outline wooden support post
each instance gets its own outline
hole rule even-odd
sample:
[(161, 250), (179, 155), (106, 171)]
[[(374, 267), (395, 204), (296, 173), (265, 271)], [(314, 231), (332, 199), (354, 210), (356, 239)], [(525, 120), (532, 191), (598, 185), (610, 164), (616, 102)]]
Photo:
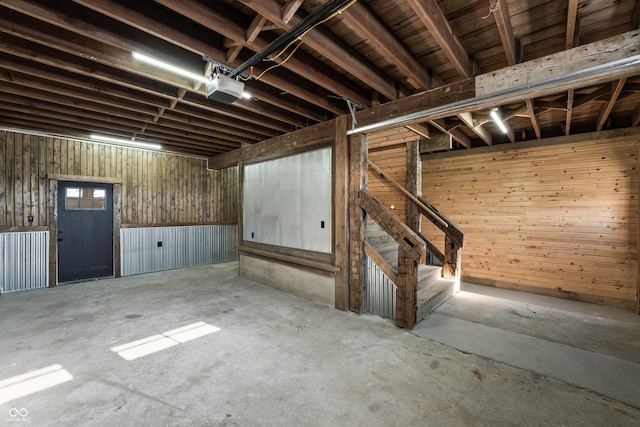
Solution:
[(334, 239), (333, 264), (341, 269), (336, 275), (335, 292), (335, 308), (341, 310), (349, 310), (349, 298), (349, 174), (349, 141), (346, 134), (349, 122), (349, 116), (337, 117), (334, 151), (334, 183)]
[(58, 181), (54, 179), (49, 179), (48, 213), (49, 240), (49, 280), (48, 287), (53, 287), (57, 286), (57, 239), (58, 235), (57, 230), (57, 209), (56, 211), (57, 203)]
[(349, 162), (349, 285), (349, 305), (351, 312), (362, 313), (364, 309), (364, 295), (366, 274), (364, 256), (365, 224), (365, 213), (361, 207), (360, 200), (360, 191), (367, 188), (368, 160), (368, 147), (366, 135), (358, 134), (349, 138), (350, 155)]
[(120, 237), (122, 204), (121, 200), (122, 194), (122, 183), (113, 183), (113, 235), (114, 277), (121, 277), (122, 260), (121, 259), (121, 242)]
[(444, 259), (443, 272), (443, 277), (449, 279), (456, 279), (459, 277), (460, 273), (461, 248), (459, 244), (455, 243), (447, 234), (445, 237)]
[[(406, 142), (406, 190), (414, 196), (420, 196), (421, 180), (421, 163), (419, 150), (420, 148), (418, 141)], [(407, 224), (415, 233), (420, 233), (420, 213), (418, 208), (414, 202), (408, 198), (406, 200), (406, 210)]]
[(418, 265), (415, 261), (401, 245), (398, 252), (398, 264), (396, 304), (396, 326), (412, 330), (416, 320), (416, 310)]

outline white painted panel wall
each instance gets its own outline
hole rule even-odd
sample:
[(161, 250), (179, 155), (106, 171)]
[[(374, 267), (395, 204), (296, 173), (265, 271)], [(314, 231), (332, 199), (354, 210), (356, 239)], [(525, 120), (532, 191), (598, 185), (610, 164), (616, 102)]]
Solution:
[(331, 147), (244, 166), (243, 217), (243, 240), (285, 247), (327, 253), (331, 253), (332, 245), (331, 220), (332, 212), (332, 152)]

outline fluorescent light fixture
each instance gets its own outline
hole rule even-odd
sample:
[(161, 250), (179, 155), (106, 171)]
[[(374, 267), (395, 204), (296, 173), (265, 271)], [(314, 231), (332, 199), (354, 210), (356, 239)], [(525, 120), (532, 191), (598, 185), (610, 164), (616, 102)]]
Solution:
[(498, 113), (498, 108), (493, 108), (490, 112), (490, 116), (491, 116), (493, 120), (504, 134), (508, 134), (508, 131), (499, 114)]
[(247, 92), (243, 92), (242, 94), (242, 98), (248, 100), (252, 99), (253, 98), (251, 94)]
[(191, 79), (203, 83), (207, 83), (208, 79), (202, 75), (197, 74), (160, 60), (151, 57), (138, 52), (132, 52), (133, 57), (138, 60), (142, 61), (160, 68), (174, 73)]
[(90, 138), (97, 141), (107, 142), (126, 145), (130, 145), (150, 149), (159, 150), (162, 148), (160, 144), (141, 142), (139, 142), (122, 138), (111, 137), (97, 134), (91, 134)]

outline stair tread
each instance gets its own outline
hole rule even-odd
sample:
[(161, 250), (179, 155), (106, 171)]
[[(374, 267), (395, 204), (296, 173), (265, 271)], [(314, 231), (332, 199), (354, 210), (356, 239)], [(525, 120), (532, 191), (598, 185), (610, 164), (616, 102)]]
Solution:
[(427, 286), (417, 291), (416, 310), (416, 323), (427, 317), (432, 312), (440, 305), (446, 301), (454, 292), (455, 283), (455, 279), (442, 279), (442, 278), (432, 282)]
[(428, 285), (417, 291), (417, 300), (418, 304), (422, 303), (429, 300), (435, 295), (454, 287), (455, 283), (455, 279), (439, 279), (432, 282)]
[(397, 243), (393, 242), (394, 243), (388, 243), (381, 245), (374, 245), (374, 247), (379, 253), (391, 252), (398, 249), (399, 245)]
[(441, 266), (427, 265), (419, 265), (418, 270), (418, 284), (426, 279), (435, 279), (441, 277), (442, 268)]

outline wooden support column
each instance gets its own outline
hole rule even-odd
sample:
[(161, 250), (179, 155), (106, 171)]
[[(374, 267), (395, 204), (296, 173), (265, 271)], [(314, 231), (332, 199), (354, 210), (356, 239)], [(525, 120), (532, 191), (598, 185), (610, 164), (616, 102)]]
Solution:
[(58, 182), (57, 180), (49, 180), (48, 211), (49, 243), (49, 280), (48, 287), (53, 287), (57, 286), (57, 239), (58, 235), (57, 230), (57, 212), (56, 208), (57, 204)]
[(349, 137), (350, 156), (349, 161), (349, 285), (349, 305), (351, 312), (362, 313), (364, 309), (364, 297), (366, 273), (365, 269), (364, 252), (365, 228), (366, 215), (360, 204), (360, 191), (367, 188), (367, 179), (368, 169), (367, 165), (368, 153), (367, 137), (363, 134), (357, 134)]
[(458, 279), (460, 275), (461, 248), (459, 244), (455, 243), (447, 234), (445, 237), (444, 259), (443, 268), (443, 277), (449, 279)]
[(410, 255), (405, 248), (401, 245), (398, 252), (398, 264), (397, 285), (398, 287), (396, 297), (396, 326), (412, 330), (416, 320), (417, 279), (418, 271), (418, 264)]
[(346, 115), (336, 118), (335, 135), (335, 141), (333, 153), (334, 159), (334, 222), (334, 239), (333, 264), (341, 269), (336, 275), (335, 294), (335, 308), (341, 310), (348, 310), (350, 306), (349, 301), (349, 197), (349, 141), (346, 132), (350, 117)]
[[(419, 149), (420, 151), (420, 143), (417, 141), (406, 142), (406, 182), (405, 187), (409, 193), (415, 196), (420, 196), (421, 182), (421, 163)], [(415, 233), (420, 233), (420, 213), (417, 206), (411, 199), (407, 198), (406, 201), (406, 208), (407, 224)]]
[(121, 249), (120, 231), (122, 219), (121, 220), (122, 202), (121, 200), (122, 196), (122, 183), (113, 183), (113, 235), (114, 267), (114, 277), (121, 277), (122, 270)]

